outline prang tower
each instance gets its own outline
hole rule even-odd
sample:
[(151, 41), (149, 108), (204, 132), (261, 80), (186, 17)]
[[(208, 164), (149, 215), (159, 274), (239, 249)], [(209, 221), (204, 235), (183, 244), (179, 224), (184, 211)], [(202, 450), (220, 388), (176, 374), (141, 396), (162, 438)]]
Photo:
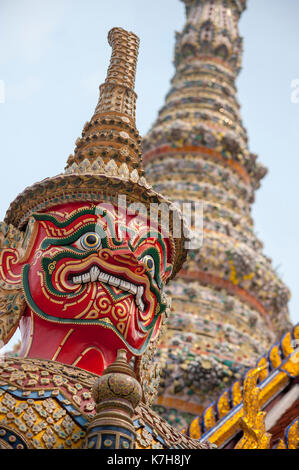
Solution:
[(235, 81), (240, 70), (242, 51), (242, 39), (239, 35), (238, 26), (240, 16), (246, 7), (246, 0), (183, 0), (186, 10), (186, 23), (182, 32), (176, 34), (175, 57), (175, 74), (171, 82), (171, 87), (156, 121), (143, 140), (143, 159), (148, 180), (153, 184), (155, 190), (180, 203), (194, 201), (203, 203), (203, 243), (200, 250), (190, 250), (187, 261), (174, 282), (170, 283), (168, 290), (172, 297), (172, 314), (157, 357), (162, 363), (162, 378), (158, 405), (161, 412), (180, 425), (192, 415), (200, 414), (207, 405), (244, 373), (290, 325), (288, 310), (289, 290), (279, 278), (268, 257), (263, 254), (261, 241), (255, 235), (251, 213), (255, 192), (267, 171), (249, 150), (247, 134), (241, 119)]

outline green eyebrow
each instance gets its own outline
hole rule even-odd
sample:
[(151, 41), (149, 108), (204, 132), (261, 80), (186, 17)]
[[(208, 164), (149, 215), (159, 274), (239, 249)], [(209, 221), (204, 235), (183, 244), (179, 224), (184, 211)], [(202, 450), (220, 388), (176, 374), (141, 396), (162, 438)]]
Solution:
[(107, 235), (103, 229), (97, 224), (91, 223), (93, 224), (88, 224), (82, 227), (71, 235), (67, 237), (61, 238), (47, 238), (42, 242), (41, 247), (42, 250), (46, 250), (48, 248), (52, 245), (58, 246), (62, 246), (69, 245), (77, 240), (82, 235), (90, 231), (99, 234), (105, 248), (107, 247), (107, 241), (104, 240), (107, 239)]
[[(50, 214), (38, 214), (40, 213), (33, 214), (34, 219), (38, 221), (47, 221), (52, 223), (58, 228), (65, 228), (73, 222), (83, 215), (96, 215), (98, 214), (104, 217), (108, 225), (114, 245), (118, 246), (123, 243), (123, 235), (124, 232), (130, 233), (133, 237), (134, 233), (133, 231), (124, 225), (119, 225), (119, 232), (122, 236), (120, 239), (117, 239), (115, 235), (115, 228), (110, 215), (108, 214), (106, 210), (96, 208), (92, 210), (88, 209), (84, 209), (78, 210), (78, 212), (63, 222), (59, 221), (56, 217)], [(65, 238), (47, 238), (42, 244), (42, 249), (48, 248), (50, 244), (59, 245), (68, 244), (74, 241), (73, 237), (77, 237), (80, 231), (76, 231), (72, 236)], [(100, 225), (97, 223), (87, 225), (80, 230), (85, 230), (86, 227), (93, 227), (90, 229), (97, 233), (97, 231), (93, 228), (97, 226), (100, 230)], [(106, 238), (108, 236), (104, 234), (103, 238)], [(62, 242), (61, 244), (60, 239)]]
[(95, 209), (80, 209), (74, 214), (68, 218), (64, 221), (59, 221), (55, 216), (50, 214), (46, 214), (34, 213), (32, 216), (35, 220), (40, 221), (46, 221), (51, 222), (58, 228), (65, 228), (73, 222), (83, 215), (96, 215), (96, 212), (103, 216), (106, 216), (107, 212), (104, 210), (93, 208)]

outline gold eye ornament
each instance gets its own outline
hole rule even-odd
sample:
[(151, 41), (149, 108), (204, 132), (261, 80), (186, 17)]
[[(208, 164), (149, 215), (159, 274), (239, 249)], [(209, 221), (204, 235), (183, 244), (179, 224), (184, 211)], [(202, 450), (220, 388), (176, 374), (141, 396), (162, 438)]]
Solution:
[(96, 233), (92, 232), (88, 232), (81, 236), (74, 245), (78, 248), (85, 251), (92, 250), (99, 249), (102, 245), (101, 237)]
[(150, 273), (153, 278), (155, 274), (155, 262), (152, 256), (150, 255), (145, 255), (142, 259), (141, 257), (141, 261), (145, 266), (146, 268)]

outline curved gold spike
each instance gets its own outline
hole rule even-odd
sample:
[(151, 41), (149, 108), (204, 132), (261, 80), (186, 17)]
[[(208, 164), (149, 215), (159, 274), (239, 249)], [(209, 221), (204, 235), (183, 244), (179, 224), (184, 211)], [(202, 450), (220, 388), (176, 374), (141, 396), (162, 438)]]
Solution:
[(235, 406), (242, 402), (242, 392), (241, 385), (239, 381), (238, 381), (233, 384), (231, 389), (232, 393), (232, 402), (233, 406)]
[(291, 424), (286, 433), (285, 442), (286, 440), (286, 448), (291, 449), (298, 449), (299, 441), (299, 420), (297, 417), (296, 420)]
[(279, 349), (279, 345), (274, 345), (271, 349), (269, 355), (269, 359), (273, 368), (275, 368), (279, 367), (282, 361), (281, 360), (280, 352)]
[(260, 369), (259, 380), (261, 382), (269, 375), (268, 364), (266, 357), (263, 357), (258, 361), (257, 366)]
[(206, 409), (203, 416), (204, 426), (205, 432), (212, 428), (216, 423), (215, 413), (214, 408), (214, 404), (212, 404)]
[(229, 398), (228, 391), (225, 391), (220, 397), (218, 400), (217, 405), (217, 409), (219, 417), (219, 419), (220, 419), (227, 415), (227, 414), (230, 410)]
[(276, 449), (287, 449), (287, 447), (285, 443), (281, 438), (275, 448)]
[(200, 421), (200, 417), (198, 417), (192, 421), (190, 425), (189, 432), (190, 437), (191, 437), (194, 439), (200, 439), (201, 435)]
[(284, 356), (285, 357), (287, 357), (293, 352), (292, 339), (290, 331), (283, 336), (283, 337), (281, 341), (281, 345)]
[(294, 377), (298, 377), (299, 373), (299, 341), (297, 340), (298, 341), (297, 346), (293, 351), (289, 357), (289, 359), (282, 365), (280, 369), (288, 374), (289, 376)]
[(276, 445), (275, 449), (298, 449), (299, 441), (299, 419), (297, 418), (296, 418), (287, 429), (285, 432), (284, 438), (279, 440), (278, 444)]

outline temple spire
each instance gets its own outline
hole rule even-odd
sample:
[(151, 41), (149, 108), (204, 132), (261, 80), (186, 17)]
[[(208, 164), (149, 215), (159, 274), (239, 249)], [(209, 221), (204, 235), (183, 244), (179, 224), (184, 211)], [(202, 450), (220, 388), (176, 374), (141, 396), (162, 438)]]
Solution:
[(136, 94), (134, 90), (135, 82), (136, 68), (139, 44), (139, 39), (134, 33), (128, 32), (120, 28), (113, 28), (108, 35), (108, 41), (112, 49), (111, 59), (106, 78), (105, 83), (100, 86), (100, 96), (98, 104), (95, 111), (95, 115), (104, 113), (108, 111), (123, 114), (130, 118), (133, 123), (135, 123)]
[(238, 28), (238, 23), (241, 13), (246, 7), (246, 0), (228, 0), (225, 2), (221, 0), (211, 0), (207, 1), (197, 0), (182, 0), (186, 7), (186, 22), (182, 33), (178, 33), (176, 42), (175, 53), (175, 64), (177, 67), (183, 63), (188, 64), (195, 62), (198, 58), (211, 59), (217, 63), (218, 58), (234, 75), (240, 70), (242, 47), (242, 40), (239, 35)]
[(176, 34), (175, 57), (175, 72), (169, 92), (154, 124), (143, 140), (143, 160), (147, 177), (155, 189), (177, 203), (203, 204), (203, 243), (200, 249), (191, 251), (183, 268), (169, 287), (168, 293), (172, 296), (173, 313), (170, 317), (168, 332), (158, 353), (164, 361), (162, 368), (164, 373), (159, 404), (199, 414), (206, 405), (216, 398), (224, 384), (228, 386), (263, 354), (273, 341), (290, 327), (288, 312), (289, 291), (274, 270), (270, 259), (262, 253), (263, 243), (256, 237), (251, 211), (255, 193), (266, 170), (249, 150), (247, 132), (242, 122), (235, 81), (241, 65), (242, 41), (238, 29), (239, 18), (246, 5), (245, 0), (183, 0), (186, 6), (186, 22), (181, 32)]
[(138, 55), (139, 39), (134, 33), (128, 32), (121, 28), (113, 28), (108, 34), (108, 41), (112, 49), (111, 57), (106, 79), (100, 87), (100, 97), (93, 116), (84, 126), (81, 138), (77, 139), (74, 155), (70, 155), (66, 168), (66, 173), (84, 173), (88, 172), (113, 174), (128, 177), (134, 172), (137, 179), (144, 174), (141, 165), (141, 139), (135, 124), (135, 111), (137, 95), (134, 90), (137, 59)]
[(195, 146), (200, 144), (214, 149), (226, 159), (233, 160), (236, 168), (250, 182), (251, 203), (254, 199), (254, 190), (260, 186), (260, 180), (266, 175), (267, 169), (257, 161), (257, 156), (249, 152), (247, 132), (242, 122), (235, 81), (241, 65), (242, 51), (242, 39), (239, 34), (238, 23), (241, 13), (246, 6), (246, 1), (225, 0), (183, 0), (186, 5), (187, 18), (182, 32), (176, 34), (175, 57), (174, 62), (176, 69), (175, 74), (171, 82), (172, 86), (166, 97), (165, 104), (160, 110), (158, 118), (151, 130), (143, 140), (144, 164), (151, 157), (148, 153), (154, 142), (160, 145), (170, 141), (177, 146), (184, 144)]

